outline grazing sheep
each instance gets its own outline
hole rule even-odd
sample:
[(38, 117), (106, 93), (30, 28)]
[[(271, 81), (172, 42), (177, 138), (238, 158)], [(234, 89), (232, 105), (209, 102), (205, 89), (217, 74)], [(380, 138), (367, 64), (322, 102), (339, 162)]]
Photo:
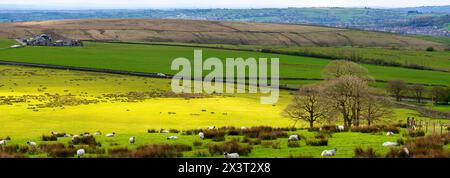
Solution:
[(115, 136), (115, 132), (111, 132), (113, 133), (106, 134), (106, 137), (114, 137)]
[(28, 145), (34, 147), (38, 145), (34, 142), (32, 142), (28, 141), (27, 144)]
[(78, 150), (77, 151), (77, 157), (80, 158), (85, 154), (85, 150), (84, 149), (80, 149)]
[(71, 137), (71, 134), (65, 134), (64, 137)]
[(94, 134), (94, 136), (98, 135), (102, 135), (103, 134), (99, 131), (96, 131)]
[(86, 137), (90, 136), (90, 133), (89, 132), (85, 132), (81, 135), (85, 137)]
[(246, 130), (248, 128), (244, 126), (239, 129), (243, 130)]
[(205, 136), (203, 132), (200, 132), (199, 135), (200, 139), (202, 139), (203, 140)]
[(393, 146), (397, 146), (400, 145), (396, 142), (384, 142), (382, 145), (382, 146), (387, 147)]
[(390, 131), (389, 132), (388, 131), (386, 135), (389, 136), (395, 135), (394, 134), (394, 133)]
[(163, 129), (159, 132), (162, 133), (169, 133), (171, 131)]
[(57, 132), (51, 132), (52, 135), (56, 136), (60, 133)]
[(134, 144), (135, 142), (135, 137), (133, 136), (134, 137), (130, 137), (129, 142), (130, 144)]
[(224, 158), (239, 158), (239, 154), (237, 153), (230, 153), (224, 152)]
[(0, 146), (6, 145), (6, 142), (8, 141), (4, 140), (0, 140)]
[(208, 130), (212, 130), (216, 128), (215, 126), (211, 126), (207, 127)]
[(410, 153), (407, 147), (404, 147), (403, 150), (408, 157), (410, 156)]
[(333, 156), (336, 154), (337, 149), (335, 148), (332, 150), (324, 150), (321, 154), (322, 157)]
[(298, 141), (299, 139), (299, 135), (290, 135), (288, 139), (288, 142), (294, 141)]
[(177, 140), (179, 138), (176, 136), (171, 136), (167, 137), (167, 140)]
[(338, 127), (337, 125), (337, 130), (341, 132), (345, 130), (345, 127), (343, 125), (339, 125)]

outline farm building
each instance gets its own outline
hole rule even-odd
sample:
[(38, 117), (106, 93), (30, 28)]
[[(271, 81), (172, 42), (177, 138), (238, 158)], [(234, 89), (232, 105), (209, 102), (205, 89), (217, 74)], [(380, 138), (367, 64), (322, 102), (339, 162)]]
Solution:
[(82, 46), (82, 42), (78, 40), (72, 40), (62, 39), (54, 41), (53, 40), (49, 35), (45, 34), (42, 34), (35, 37), (26, 39), (23, 39), (22, 42), (28, 46)]

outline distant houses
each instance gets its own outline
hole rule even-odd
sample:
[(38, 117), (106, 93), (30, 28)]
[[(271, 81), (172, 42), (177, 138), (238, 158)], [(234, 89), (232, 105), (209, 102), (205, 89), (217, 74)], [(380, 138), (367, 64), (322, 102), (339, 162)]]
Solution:
[(22, 39), (22, 43), (27, 45), (28, 46), (83, 46), (83, 44), (82, 42), (78, 40), (74, 40), (62, 39), (54, 41), (49, 35), (45, 34), (42, 34), (35, 37)]

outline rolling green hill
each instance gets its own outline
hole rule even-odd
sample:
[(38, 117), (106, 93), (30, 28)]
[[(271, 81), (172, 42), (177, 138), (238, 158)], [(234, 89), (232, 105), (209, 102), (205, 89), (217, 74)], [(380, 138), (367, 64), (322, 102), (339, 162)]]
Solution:
[[(0, 50), (0, 60), (59, 65), (83, 67), (119, 70), (141, 72), (174, 74), (178, 71), (171, 71), (170, 66), (173, 59), (180, 57), (186, 57), (192, 60), (194, 49), (200, 49), (202, 48), (173, 46), (157, 45), (120, 44), (108, 43), (86, 42), (84, 47), (29, 47), (14, 49), (8, 49)], [(281, 77), (299, 78), (321, 78), (321, 72), (324, 67), (330, 60), (318, 58), (283, 55), (244, 51), (238, 51), (204, 48), (203, 49), (204, 60), (208, 57), (216, 57), (223, 59), (230, 57), (280, 58), (280, 73)], [(398, 67), (390, 67), (365, 64), (364, 65), (377, 80), (385, 80), (402, 79), (411, 83), (418, 83), (442, 85), (450, 85), (450, 73), (446, 72), (431, 71), (410, 69)]]

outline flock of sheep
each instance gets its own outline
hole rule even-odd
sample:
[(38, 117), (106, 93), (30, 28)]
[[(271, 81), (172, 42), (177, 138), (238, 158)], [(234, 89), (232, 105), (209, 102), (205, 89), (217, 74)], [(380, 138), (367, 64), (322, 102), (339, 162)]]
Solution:
[[(335, 148), (331, 150), (326, 150), (322, 151), (321, 156), (324, 157), (328, 157), (336, 155), (337, 149)], [(79, 138), (85, 136), (90, 136), (90, 134), (86, 132), (86, 133), (79, 135), (75, 135), (65, 134), (64, 137), (72, 137), (71, 141), (73, 142), (76, 138)], [(239, 158), (239, 154), (237, 153), (232, 153), (224, 152), (224, 158)], [(299, 135), (298, 135), (290, 135), (288, 138), (288, 142), (297, 141), (301, 140)], [(383, 142), (382, 146), (387, 147), (395, 146), (399, 146), (399, 143), (395, 142), (388, 142)], [(82, 158), (85, 154), (85, 150), (83, 149), (78, 149), (76, 153), (78, 158)], [(136, 142), (136, 138), (137, 137), (133, 136), (129, 138), (129, 142), (130, 144), (134, 144)], [(201, 140), (205, 139), (205, 133), (200, 131), (198, 135)], [(37, 143), (36, 142), (28, 141), (27, 144), (28, 145), (32, 147), (36, 147)], [(341, 132), (345, 130), (344, 126), (340, 125), (342, 126), (337, 126), (337, 131)], [(176, 140), (179, 138), (176, 136), (169, 136), (168, 135), (167, 140)], [(116, 135), (114, 131), (111, 133), (105, 134), (106, 137), (113, 137)], [(0, 140), (0, 146), (6, 145), (7, 140)], [(215, 126), (211, 126), (206, 128), (209, 130), (212, 130), (217, 128)], [(93, 134), (94, 136), (101, 135), (103, 134), (99, 131), (98, 131)], [(387, 132), (386, 136), (391, 136), (395, 134), (392, 132)], [(166, 130), (162, 130), (159, 132), (164, 133), (170, 133), (170, 131)], [(55, 136), (59, 134), (58, 132), (51, 132), (51, 134)], [(405, 153), (409, 154), (409, 150), (405, 147), (404, 149)], [(241, 127), (241, 131), (242, 130), (248, 129), (245, 127)]]

